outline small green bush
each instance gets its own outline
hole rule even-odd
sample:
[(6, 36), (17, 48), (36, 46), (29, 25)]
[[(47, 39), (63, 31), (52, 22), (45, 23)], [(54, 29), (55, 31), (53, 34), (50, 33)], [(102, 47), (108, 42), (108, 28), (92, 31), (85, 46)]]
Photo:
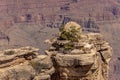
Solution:
[(31, 66), (35, 69), (38, 74), (40, 73), (42, 69), (47, 67), (47, 65), (46, 64), (40, 63), (36, 61), (31, 61), (29, 62)]
[(71, 43), (67, 43), (69, 44), (65, 44), (64, 47), (65, 50), (70, 50), (74, 49), (74, 45)]
[(16, 53), (13, 51), (5, 51), (5, 53), (3, 54), (8, 55), (12, 55)]
[(72, 30), (68, 32), (64, 31), (63, 30), (60, 36), (60, 39), (74, 41), (72, 42), (77, 42), (80, 37), (79, 35), (81, 34), (76, 34), (79, 32), (77, 30), (73, 29)]

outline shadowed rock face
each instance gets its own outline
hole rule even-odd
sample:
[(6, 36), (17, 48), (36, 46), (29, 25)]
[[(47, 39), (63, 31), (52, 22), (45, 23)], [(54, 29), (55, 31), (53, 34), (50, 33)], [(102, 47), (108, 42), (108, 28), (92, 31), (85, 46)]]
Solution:
[(68, 22), (63, 28), (63, 29), (58, 37), (53, 40), (48, 40), (45, 42), (50, 42), (51, 44), (51, 46), (49, 50), (46, 50), (46, 55), (39, 55), (39, 49), (31, 47), (24, 47), (16, 49), (10, 49), (3, 51), (0, 52), (0, 79), (3, 80), (108, 80), (109, 66), (109, 62), (111, 58), (112, 54), (112, 49), (109, 45), (103, 38), (101, 34), (97, 33), (92, 33), (84, 34), (82, 33), (80, 25), (74, 22)]
[[(60, 27), (61, 24), (65, 24), (69, 21), (75, 21), (79, 23), (83, 27), (83, 31), (86, 32), (95, 32), (104, 34), (105, 39), (111, 44), (115, 53), (114, 61), (111, 66), (114, 67), (116, 64), (119, 68), (119, 60), (116, 58), (119, 57), (119, 49), (120, 45), (118, 44), (120, 39), (119, 40), (119, 35), (120, 27), (119, 29), (120, 24), (119, 23), (120, 13), (120, 9), (119, 4), (120, 6), (120, 1), (118, 0), (70, 0), (42, 0), (44, 1), (38, 0), (19, 0), (21, 1), (15, 0), (10, 0), (12, 1), (6, 0), (0, 0), (0, 50), (4, 50), (9, 48), (13, 48), (25, 46), (32, 46), (40, 48), (41, 53), (45, 53), (43, 51), (49, 47), (45, 43), (44, 45), (44, 40), (54, 36), (58, 32), (58, 28), (55, 27)], [(116, 72), (115, 74), (112, 67), (111, 73), (118, 75)], [(114, 78), (118, 79), (117, 76)]]

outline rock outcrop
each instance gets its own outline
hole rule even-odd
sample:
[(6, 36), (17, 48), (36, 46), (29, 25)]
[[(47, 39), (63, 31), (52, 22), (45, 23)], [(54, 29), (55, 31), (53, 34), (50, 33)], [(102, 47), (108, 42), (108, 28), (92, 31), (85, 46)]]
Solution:
[[(60, 25), (72, 20), (78, 22), (83, 27), (83, 31), (88, 32), (95, 32), (104, 34), (107, 41), (110, 42), (116, 56), (114, 58), (115, 62), (111, 63), (112, 64), (111, 70), (115, 70), (112, 67), (116, 66), (117, 64), (118, 68), (119, 69), (112, 72), (111, 71), (111, 75), (116, 74), (116, 79), (109, 79), (113, 80), (120, 79), (119, 77), (117, 78), (118, 73), (117, 72), (120, 68), (119, 61), (119, 60), (116, 59), (119, 58), (119, 50), (120, 44), (118, 44), (120, 40), (119, 34), (120, 30), (119, 17), (120, 19), (120, 0), (18, 0), (0, 0), (0, 12), (1, 10), (0, 17), (0, 50), (4, 50), (10, 48), (17, 48), (23, 46), (30, 46), (39, 47), (41, 52), (41, 54), (43, 54), (42, 50), (43, 51), (48, 48), (43, 42), (46, 39), (52, 36), (56, 33), (57, 33), (57, 28), (55, 28), (60, 26)], [(114, 63), (117, 62), (118, 61), (118, 63)]]
[(38, 52), (39, 49), (30, 47), (22, 47), (24, 48), (15, 49), (11, 49), (1, 52), (0, 57), (0, 80), (48, 80), (50, 79), (50, 75), (54, 73), (54, 68), (51, 60), (49, 56), (44, 55), (40, 55), (39, 57)]
[(52, 58), (55, 64), (54, 65), (56, 72), (54, 76), (60, 76), (55, 79), (52, 80), (108, 80), (108, 73), (109, 65), (108, 65), (111, 58), (112, 49), (111, 48), (107, 42), (103, 39), (101, 34), (95, 33), (83, 34), (81, 28), (77, 23), (73, 22), (68, 22), (61, 31), (61, 33), (59, 37), (55, 40), (53, 41), (52, 46), (49, 51), (48, 54), (53, 54)]
[(46, 50), (46, 55), (38, 55), (39, 53), (39, 49), (34, 48), (30, 47), (25, 47), (17, 49), (12, 49), (6, 50), (1, 52), (0, 57), (0, 80), (108, 80), (109, 62), (111, 58), (112, 54), (112, 50), (108, 43), (103, 39), (101, 34), (96, 33), (84, 34), (82, 32), (81, 26), (74, 22), (69, 22), (61, 29), (61, 33), (60, 34), (57, 38), (50, 40), (46, 40), (47, 43), (48, 41), (52, 45), (49, 50)]

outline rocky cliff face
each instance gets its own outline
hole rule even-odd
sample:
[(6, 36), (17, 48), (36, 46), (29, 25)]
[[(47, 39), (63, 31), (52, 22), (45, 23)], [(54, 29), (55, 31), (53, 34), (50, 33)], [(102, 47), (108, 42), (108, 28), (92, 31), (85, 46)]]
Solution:
[(52, 62), (49, 56), (42, 55), (38, 56), (38, 50), (40, 49), (29, 47), (21, 47), (23, 48), (15, 49), (11, 49), (4, 51), (1, 53), (0, 68), (0, 79), (3, 80), (47, 80), (51, 77), (49, 76), (54, 73), (53, 63)]
[[(21, 47), (26, 46), (33, 46), (39, 48), (42, 54), (44, 53), (44, 50), (48, 49), (47, 45), (45, 43), (44, 45), (44, 40), (54, 36), (58, 31), (58, 27), (70, 21), (75, 21), (79, 23), (83, 28), (84, 33), (85, 32), (92, 32), (99, 33), (103, 34), (105, 39), (110, 43), (113, 48), (115, 54), (114, 55), (111, 67), (111, 75), (114, 75), (113, 79), (111, 78), (109, 79), (115, 80), (120, 79), (120, 78), (116, 76), (120, 74), (116, 71), (119, 71), (120, 68), (118, 62), (119, 64), (119, 49), (120, 45), (118, 44), (120, 40), (119, 37), (120, 27), (119, 29), (120, 7), (120, 0), (71, 0), (41, 0), (14, 0), (0, 0), (0, 46), (0, 50), (5, 50), (5, 49)], [(117, 69), (114, 67), (117, 66)]]
[(38, 55), (39, 53), (39, 49), (31, 47), (24, 47), (16, 49), (11, 49), (3, 51), (1, 51), (0, 58), (0, 79), (3, 80), (108, 80), (109, 64), (111, 57), (112, 50), (108, 43), (102, 38), (102, 35), (93, 33), (87, 34), (83, 34), (80, 25), (74, 22), (68, 22), (61, 31), (60, 35), (57, 38), (49, 40), (46, 40), (46, 42), (48, 42), (52, 44), (49, 50), (46, 50), (46, 55)]

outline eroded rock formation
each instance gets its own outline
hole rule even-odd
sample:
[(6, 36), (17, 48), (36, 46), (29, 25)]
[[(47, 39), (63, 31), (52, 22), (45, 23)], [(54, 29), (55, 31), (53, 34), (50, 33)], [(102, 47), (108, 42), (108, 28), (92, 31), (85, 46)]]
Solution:
[(52, 45), (49, 50), (46, 50), (46, 55), (38, 55), (39, 51), (40, 50), (35, 48), (29, 47), (25, 47), (17, 49), (11, 49), (4, 51), (1, 52), (0, 57), (0, 80), (108, 80), (109, 62), (111, 58), (112, 49), (111, 48), (107, 42), (103, 39), (101, 34), (95, 33), (83, 34), (82, 31), (81, 26), (74, 22), (69, 22), (61, 29), (61, 33), (60, 34), (57, 38), (45, 41), (48, 42)]
[(54, 69), (53, 64), (50, 58), (50, 56), (42, 55), (39, 56), (38, 54), (38, 50), (40, 49), (29, 47), (21, 47), (23, 48), (15, 49), (11, 49), (1, 52), (0, 57), (0, 80), (49, 80), (50, 78), (50, 74), (51, 76), (54, 72)]

